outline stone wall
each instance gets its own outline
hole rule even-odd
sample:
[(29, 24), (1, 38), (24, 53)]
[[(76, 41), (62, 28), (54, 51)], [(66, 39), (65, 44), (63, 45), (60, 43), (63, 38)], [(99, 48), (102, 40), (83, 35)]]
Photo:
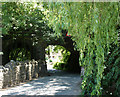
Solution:
[(44, 62), (40, 61), (41, 60), (37, 61), (33, 60), (32, 61), (16, 62), (12, 60), (13, 61), (11, 61), (4, 66), (3, 65), (0, 69), (0, 86), (1, 90), (3, 88), (5, 88), (17, 85), (21, 83), (22, 82), (24, 82), (28, 80), (32, 80), (34, 78), (38, 78), (40, 75), (40, 71), (42, 74), (41, 70), (42, 72), (42, 65), (44, 65)]

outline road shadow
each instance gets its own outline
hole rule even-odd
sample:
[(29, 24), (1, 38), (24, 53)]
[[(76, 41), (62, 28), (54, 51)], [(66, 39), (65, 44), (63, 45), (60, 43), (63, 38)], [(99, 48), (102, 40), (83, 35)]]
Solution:
[(79, 95), (81, 91), (80, 86), (81, 86), (80, 82), (81, 84), (81, 79), (79, 74), (74, 74), (63, 71), (57, 70), (50, 70), (49, 73), (50, 71), (50, 76), (42, 77), (39, 78), (35, 80), (29, 82), (20, 86), (15, 87), (7, 90), (6, 91), (2, 91), (5, 92), (2, 94), (11, 95)]

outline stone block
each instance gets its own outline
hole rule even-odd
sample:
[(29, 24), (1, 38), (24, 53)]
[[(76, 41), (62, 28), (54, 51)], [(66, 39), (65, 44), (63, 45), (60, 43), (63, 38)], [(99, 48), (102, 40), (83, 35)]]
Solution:
[(46, 71), (45, 67), (45, 63), (44, 62), (40, 60), (39, 61), (31, 60), (33, 61), (28, 60), (23, 62), (16, 62), (12, 60), (11, 61), (4, 66), (5, 67), (0, 68), (0, 88), (5, 88), (9, 87), (14, 86), (17, 84), (22, 83), (20, 82), (25, 82), (27, 80), (32, 80), (34, 78), (38, 78), (39, 74), (45, 73)]
[(0, 89), (4, 88), (3, 87), (3, 78), (4, 80), (3, 69), (1, 65), (0, 70)]
[(29, 71), (28, 69), (29, 75), (29, 80), (32, 80), (32, 71), (31, 73), (32, 69), (32, 67), (31, 60), (28, 65), (29, 67)]
[(3, 83), (3, 88), (7, 88), (9, 85), (10, 80), (9, 75), (9, 68), (5, 68), (4, 71), (3, 76), (4, 74)]

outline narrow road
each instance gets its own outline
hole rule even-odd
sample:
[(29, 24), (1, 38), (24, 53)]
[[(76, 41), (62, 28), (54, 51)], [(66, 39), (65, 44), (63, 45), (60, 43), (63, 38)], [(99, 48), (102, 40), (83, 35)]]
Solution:
[(37, 79), (21, 85), (19, 86), (14, 87), (4, 90), (0, 90), (0, 96), (3, 95), (79, 95), (81, 91), (80, 87), (80, 83), (81, 79), (79, 74), (74, 74), (65, 72), (58, 70), (57, 70), (52, 69), (48, 71), (51, 73), (51, 76), (43, 77), (41, 77)]

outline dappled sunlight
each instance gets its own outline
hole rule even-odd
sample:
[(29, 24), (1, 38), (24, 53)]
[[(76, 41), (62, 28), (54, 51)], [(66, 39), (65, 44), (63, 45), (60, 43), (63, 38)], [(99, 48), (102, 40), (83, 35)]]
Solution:
[(22, 85), (20, 86), (14, 87), (10, 89), (4, 91), (0, 91), (1, 94), (4, 95), (79, 95), (81, 91), (80, 89), (80, 85), (77, 84), (79, 83), (81, 79), (79, 74), (72, 74), (65, 72), (59, 71), (55, 71), (55, 73), (53, 75), (45, 77), (41, 77), (30, 82)]
[[(92, 2), (89, 2), (90, 0), (87, 0), (88, 2), (63, 2), (63, 0), (59, 0), (60, 2), (34, 2), (38, 0), (27, 0), (33, 2), (23, 2), (23, 0), (18, 0), (22, 2), (2, 2), (0, 5), (0, 14), (1, 16), (0, 21), (3, 23), (0, 23), (0, 73), (0, 96), (3, 95), (79, 95), (81, 92), (81, 95), (94, 95), (98, 96), (103, 95), (111, 95), (120, 96), (120, 81), (119, 77), (120, 73), (120, 38), (119, 7), (120, 5), (119, 0), (106, 0), (112, 2), (100, 2), (103, 0), (91, 0)], [(77, 74), (71, 74), (75, 72)], [(80, 91), (82, 87), (82, 92)], [(76, 1), (72, 0), (70, 1)]]

